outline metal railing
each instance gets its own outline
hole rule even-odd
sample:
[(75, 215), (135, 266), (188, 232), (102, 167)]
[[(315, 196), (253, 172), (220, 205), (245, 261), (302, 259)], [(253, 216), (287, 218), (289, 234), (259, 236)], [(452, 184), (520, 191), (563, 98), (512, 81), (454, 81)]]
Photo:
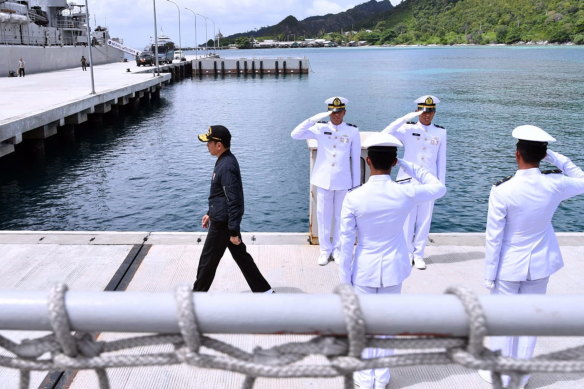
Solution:
[(78, 29), (83, 30), (83, 23), (77, 20), (58, 19), (57, 22), (57, 27), (59, 28), (63, 28)]
[[(252, 389), (257, 378), (344, 377), (344, 388), (353, 388), (353, 371), (389, 367), (458, 364), (471, 369), (492, 370), (493, 388), (502, 389), (502, 372), (512, 377), (508, 388), (519, 388), (523, 376), (531, 372), (584, 373), (584, 345), (523, 360), (505, 357), (484, 347), (484, 338), (488, 335), (551, 335), (555, 336), (584, 335), (584, 295), (547, 296), (543, 295), (479, 296), (462, 287), (449, 288), (446, 295), (357, 295), (350, 285), (339, 285), (334, 295), (294, 294), (217, 294), (195, 293), (186, 285), (178, 287), (174, 294), (123, 292), (67, 292), (66, 284), (58, 284), (47, 293), (8, 291), (0, 292), (0, 329), (52, 331), (52, 335), (16, 342), (0, 335), (0, 347), (14, 355), (0, 358), (0, 365), (20, 370), (20, 388), (29, 387), (31, 370), (96, 370), (100, 388), (110, 388), (107, 368), (186, 364), (198, 367), (238, 372), (246, 376), (241, 388)], [(318, 334), (308, 341), (287, 343), (267, 348), (255, 347), (252, 353), (207, 336), (203, 333), (272, 334)], [(97, 341), (91, 332), (153, 332), (159, 335), (138, 336), (122, 339)], [(362, 351), (368, 347), (402, 350), (398, 355), (362, 358)], [(168, 345), (168, 352), (131, 352), (138, 346)], [(313, 355), (325, 356), (328, 363), (317, 363), (304, 359)], [(389, 338), (375, 335), (395, 335)]]

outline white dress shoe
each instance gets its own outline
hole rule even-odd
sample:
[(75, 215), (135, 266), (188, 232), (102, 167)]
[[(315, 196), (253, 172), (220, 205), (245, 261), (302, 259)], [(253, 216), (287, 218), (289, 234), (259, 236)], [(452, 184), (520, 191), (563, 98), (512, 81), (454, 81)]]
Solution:
[(319, 256), (318, 260), (318, 264), (322, 266), (324, 266), (328, 264), (329, 260), (329, 254), (323, 253), (322, 252)]
[(340, 251), (336, 250), (332, 252), (332, 259), (336, 264), (340, 264), (340, 255), (341, 257)]
[(422, 270), (426, 269), (426, 264), (423, 257), (414, 255), (413, 258), (413, 263), (416, 268)]

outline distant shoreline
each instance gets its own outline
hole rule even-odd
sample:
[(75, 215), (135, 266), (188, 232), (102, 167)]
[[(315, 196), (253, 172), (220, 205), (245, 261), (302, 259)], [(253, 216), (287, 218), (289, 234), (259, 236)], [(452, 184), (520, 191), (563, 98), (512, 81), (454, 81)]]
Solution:
[[(538, 41), (536, 42), (530, 41), (528, 42), (521, 42), (510, 44), (497, 43), (481, 44), (454, 44), (450, 45), (446, 44), (422, 44), (400, 45), (379, 45), (379, 47), (443, 47), (462, 46), (460, 47), (471, 46), (475, 47), (478, 46), (580, 46), (571, 42), (563, 43), (552, 43), (545, 41)], [(376, 45), (372, 45), (368, 47), (375, 46)]]
[(282, 49), (288, 49), (292, 50), (303, 49), (320, 49), (324, 48), (328, 49), (343, 48), (352, 48), (356, 49), (363, 48), (414, 48), (418, 47), (422, 48), (433, 47), (512, 47), (517, 46), (521, 47), (528, 46), (555, 46), (584, 47), (584, 45), (577, 45), (572, 42), (562, 43), (552, 43), (545, 41), (539, 41), (535, 42), (531, 41), (529, 42), (520, 42), (512, 44), (495, 43), (485, 44), (411, 44), (389, 45), (391, 44), (375, 45), (347, 46), (325, 47), (326, 46), (309, 47), (264, 47), (242, 48), (221, 48), (221, 50), (229, 49), (240, 50), (259, 50)]

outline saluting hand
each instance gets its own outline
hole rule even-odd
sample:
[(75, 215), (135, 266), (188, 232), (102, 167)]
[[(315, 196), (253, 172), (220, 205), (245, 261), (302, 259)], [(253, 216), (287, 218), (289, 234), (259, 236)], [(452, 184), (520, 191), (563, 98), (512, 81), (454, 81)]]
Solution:
[(210, 219), (208, 215), (203, 215), (201, 223), (203, 228), (208, 228), (209, 226), (209, 221)]
[(230, 242), (235, 245), (237, 245), (241, 244), (241, 238), (240, 240), (239, 236), (231, 236), (230, 238)]
[(423, 111), (419, 110), (421, 111), (417, 111), (409, 113), (403, 116), (402, 119), (404, 121), (409, 121), (415, 118), (420, 116), (423, 112)]
[(330, 115), (332, 111), (326, 111), (328, 112), (323, 112), (315, 115), (309, 118), (310, 121), (314, 123), (315, 123), (330, 116)]

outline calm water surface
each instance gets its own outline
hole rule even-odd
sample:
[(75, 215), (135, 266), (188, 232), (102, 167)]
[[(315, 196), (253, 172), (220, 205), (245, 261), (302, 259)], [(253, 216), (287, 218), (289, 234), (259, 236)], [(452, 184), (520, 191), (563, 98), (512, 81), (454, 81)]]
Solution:
[[(423, 94), (434, 94), (442, 100), (434, 121), (448, 130), (447, 195), (436, 203), (432, 228), (434, 232), (484, 232), (489, 191), (493, 182), (515, 172), (514, 141), (510, 136), (512, 129), (520, 124), (535, 124), (547, 130), (559, 140), (552, 148), (569, 156), (580, 166), (584, 166), (584, 72), (584, 47), (458, 47), (454, 48), (401, 48), (319, 49), (224, 51), (223, 56), (309, 56), (312, 72), (309, 76), (208, 78), (181, 81), (163, 89), (159, 103), (99, 128), (84, 128), (73, 144), (50, 145), (44, 162), (23, 165), (18, 161), (3, 164), (0, 174), (0, 230), (23, 230), (199, 231), (201, 218), (206, 210), (210, 176), (215, 160), (195, 137), (211, 124), (224, 124), (233, 134), (232, 150), (241, 164), (246, 200), (246, 211), (242, 227), (244, 231), (303, 232), (308, 230), (309, 160), (305, 142), (291, 140), (290, 131), (305, 118), (325, 110), (324, 99), (334, 95), (346, 96), (350, 101), (345, 120), (359, 126), (361, 131), (379, 131), (390, 122), (414, 109), (413, 100)], [(565, 202), (555, 215), (554, 224), (557, 231), (584, 231), (584, 196)]]

